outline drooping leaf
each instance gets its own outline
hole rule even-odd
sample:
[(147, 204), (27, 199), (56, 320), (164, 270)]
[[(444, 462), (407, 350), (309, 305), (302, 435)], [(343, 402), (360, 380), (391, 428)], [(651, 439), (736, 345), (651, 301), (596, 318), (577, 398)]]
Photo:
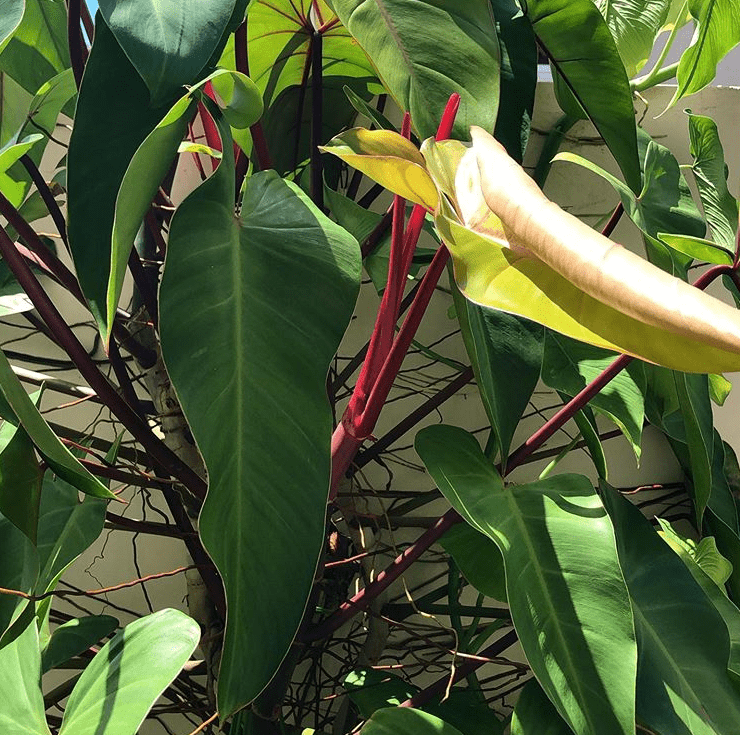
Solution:
[(34, 444), (52, 469), (60, 476), (83, 492), (97, 497), (115, 499), (116, 497), (76, 459), (54, 433), (37, 409), (13, 371), (4, 353), (0, 350), (0, 390)]
[[(545, 349), (542, 376), (543, 382), (550, 387), (573, 398), (615, 360), (616, 356), (601, 349), (572, 340), (549, 331), (545, 338)], [(645, 380), (641, 364), (633, 364), (610, 381), (589, 403), (592, 408), (616, 423), (630, 443), (638, 460), (641, 453), (641, 440), (644, 415), (644, 400)]]
[[(228, 129), (221, 125), (224, 155), (216, 172), (181, 204), (171, 224), (166, 265), (160, 290), (162, 355), (208, 470), (210, 488), (199, 520), (202, 539), (224, 579), (230, 615), (225, 634), (219, 681), (219, 710), (224, 718), (257, 696), (276, 670), (295, 634), (306, 603), (322, 544), (330, 467), (331, 412), (326, 395), (326, 373), (352, 312), (359, 284), (360, 260), (358, 244), (347, 232), (324, 216), (297, 187), (271, 172), (260, 172), (249, 179), (238, 221), (234, 216), (234, 166)], [(206, 385), (191, 365), (195, 354), (211, 377)], [(193, 313), (194, 298), (201, 307)]]
[(527, 0), (526, 12), (541, 46), (597, 129), (617, 162), (630, 189), (636, 193), (642, 190), (633, 104), (627, 76), (607, 23), (592, 0)]
[(0, 0), (0, 52), (5, 46), (7, 41), (12, 35), (22, 20), (25, 6), (25, 0)]
[(66, 662), (70, 659), (82, 653), (105, 637), (112, 633), (119, 626), (119, 621), (114, 617), (108, 615), (77, 617), (57, 627), (53, 633), (46, 647), (42, 652), (42, 672), (44, 673)]
[(135, 735), (150, 708), (183, 667), (199, 642), (200, 628), (196, 622), (179, 610), (165, 609), (130, 623), (103, 646), (85, 669), (69, 697), (59, 735)]
[(494, 131), (494, 135), (504, 146), (511, 157), (521, 163), (528, 143), (537, 81), (537, 50), (535, 36), (529, 19), (523, 14), (515, 0), (491, 0), (498, 35), (501, 58), (500, 83), (500, 104)]
[(417, 434), (416, 449), (440, 490), (467, 522), (497, 543), (505, 560), (508, 599), (514, 625), (531, 668), (560, 713), (577, 733), (633, 733), (636, 648), (627, 592), (618, 562), (611, 523), (589, 480), (577, 475), (558, 475), (541, 482), (506, 487), (492, 464), (481, 451), (474, 437), (461, 429), (440, 425), (423, 429)]
[(360, 716), (367, 719), (376, 711), (382, 708), (397, 706), (411, 697), (417, 692), (418, 688), (408, 683), (398, 676), (392, 673), (369, 668), (353, 670), (344, 678), (343, 685), (349, 697), (358, 709)]
[(478, 125), (491, 132), (494, 128), (498, 106), (500, 57), (495, 26), (489, 0), (468, 0), (463, 3), (451, 3), (440, 0), (333, 0), (334, 9), (344, 25), (371, 59), (386, 87), (401, 109), (410, 112), (413, 126), (421, 139), (434, 135), (443, 110), (451, 94), (457, 92), (463, 98), (451, 137), (466, 139), (470, 125)]
[(133, 66), (146, 84), (151, 95), (152, 106), (159, 107), (171, 101), (172, 97), (182, 92), (182, 87), (193, 83), (216, 50), (233, 12), (236, 0), (210, 0), (206, 3), (195, 0), (100, 0), (99, 7), (105, 21)]
[(498, 546), (489, 537), (467, 524), (459, 523), (448, 530), (440, 540), (440, 544), (453, 558), (462, 573), (470, 584), (481, 593), (498, 601), (506, 602), (506, 582), (503, 558)]
[(728, 678), (727, 665), (730, 649), (727, 630), (720, 616), (679, 558), (660, 538), (637, 508), (609, 487), (603, 487), (603, 499), (615, 527), (619, 557), (631, 598), (638, 641), (637, 721), (658, 733), (668, 732), (674, 735), (731, 735), (740, 720), (740, 697)]
[[(291, 172), (310, 156), (312, 113), (313, 107), (320, 104), (322, 127), (319, 136), (322, 143), (352, 124), (355, 116), (354, 107), (343, 92), (346, 86), (361, 100), (370, 100), (373, 95), (384, 91), (377, 81), (375, 70), (363, 51), (324, 0), (257, 0), (249, 6), (248, 47), (250, 73), (264, 97), (266, 111), (263, 126), (274, 165), (280, 173)], [(312, 61), (313, 34), (316, 30), (321, 36), (322, 72), (322, 99), (314, 100)]]
[(596, 4), (604, 17), (613, 37), (623, 63), (630, 78), (640, 71), (650, 57), (655, 40), (666, 21), (671, 5), (671, 0), (596, 0)]
[(3, 704), (0, 708), (0, 728), (6, 735), (50, 735), (45, 716), (45, 708), (41, 686), (41, 666), (37, 627), (31, 624), (11, 643), (0, 650), (0, 700)]
[(697, 92), (711, 82), (715, 77), (717, 65), (728, 52), (740, 42), (740, 3), (736, 0), (689, 0), (688, 8), (697, 25), (691, 44), (682, 54), (676, 74), (678, 85), (671, 104), (686, 96)]
[(459, 730), (435, 716), (417, 709), (409, 708), (394, 707), (377, 710), (362, 728), (360, 732), (364, 735), (462, 735)]
[(738, 221), (738, 202), (730, 193), (727, 186), (728, 171), (716, 124), (710, 117), (699, 115), (689, 114), (689, 130), (691, 151), (694, 161), (692, 168), (706, 217), (714, 237), (718, 244), (734, 253), (735, 237)]
[(25, 0), (25, 8), (22, 21), (0, 54), (0, 68), (6, 72), (30, 94), (34, 96), (44, 83), (70, 66), (66, 28), (67, 12), (64, 0)]
[(111, 241), (117, 194), (132, 157), (147, 136), (165, 116), (170, 107), (149, 107), (149, 91), (98, 13), (94, 41), (86, 67), (77, 105), (74, 127), (68, 153), (68, 217), (69, 240), (80, 285), (101, 331), (105, 331), (106, 315), (106, 301), (111, 259)]
[(511, 725), (511, 735), (572, 735), (572, 731), (560, 716), (537, 681), (532, 679), (522, 690), (513, 711)]
[(453, 296), (465, 346), (471, 361), (480, 393), (495, 439), (490, 451), (497, 453), (505, 466), (514, 433), (538, 382), (543, 359), (544, 331), (539, 324), (513, 315), (480, 306), (465, 299), (455, 288)]
[(0, 427), (0, 512), (29, 538), (32, 542), (36, 541), (41, 485), (41, 474), (31, 440), (23, 429), (6, 420)]

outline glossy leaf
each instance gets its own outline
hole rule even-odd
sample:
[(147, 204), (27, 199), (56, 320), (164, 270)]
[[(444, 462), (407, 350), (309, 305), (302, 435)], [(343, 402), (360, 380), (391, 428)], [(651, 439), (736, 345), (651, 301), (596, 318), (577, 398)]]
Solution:
[(106, 301), (111, 259), (111, 242), (117, 194), (132, 157), (148, 135), (166, 115), (170, 106), (150, 108), (148, 90), (103, 20), (98, 16), (94, 43), (87, 63), (77, 106), (74, 126), (68, 154), (68, 218), (69, 240), (80, 285), (100, 330), (105, 333), (107, 308)]
[(362, 735), (462, 735), (459, 730), (435, 716), (417, 709), (409, 708), (394, 707), (377, 710), (361, 729)]
[(691, 152), (694, 159), (692, 167), (706, 217), (714, 237), (718, 244), (734, 253), (735, 245), (735, 236), (738, 220), (738, 202), (730, 193), (727, 186), (728, 171), (716, 124), (710, 117), (699, 115), (689, 114), (689, 129)]
[(390, 190), (410, 201), (420, 204), (433, 211), (437, 206), (438, 197), (435, 185), (427, 171), (424, 158), (414, 145), (399, 134), (392, 131), (377, 130), (373, 131), (357, 128), (345, 132), (335, 137), (320, 150), (333, 154)]
[(402, 110), (409, 110), (415, 130), (422, 139), (435, 134), (441, 115), (451, 93), (458, 92), (462, 99), (451, 137), (465, 139), (470, 125), (479, 125), (490, 132), (494, 128), (498, 106), (500, 57), (494, 21), (488, 0), (468, 0), (463, 3), (450, 3), (443, 0), (333, 0), (334, 9), (342, 22), (373, 62), (386, 88)]
[[(356, 240), (318, 211), (301, 190), (268, 171), (250, 177), (238, 220), (233, 216), (234, 178), (230, 141), (224, 137), (224, 156), (216, 172), (181, 204), (171, 224), (166, 265), (160, 292), (160, 321), (162, 348), (166, 366), (208, 470), (209, 492), (200, 517), (200, 536), (224, 579), (230, 616), (224, 640), (219, 681), (219, 710), (224, 718), (257, 696), (270, 679), (288, 649), (302, 615), (322, 545), (330, 466), (331, 411), (326, 396), (326, 372), (352, 313), (359, 283), (360, 259)], [(193, 344), (199, 345), (195, 354), (211, 378), (204, 384), (201, 371), (192, 371)], [(194, 299), (202, 308), (193, 312)]]
[(52, 469), (59, 475), (83, 492), (97, 497), (116, 499), (114, 495), (78, 461), (54, 433), (46, 422), (14, 373), (4, 353), (0, 352), (0, 390), (34, 444)]
[(487, 596), (502, 602), (507, 600), (505, 571), (503, 558), (498, 546), (489, 537), (467, 524), (459, 523), (448, 530), (440, 540), (440, 544), (453, 559), (469, 583), (477, 590)]
[(489, 442), (490, 457), (497, 453), (505, 465), (514, 433), (538, 382), (543, 359), (544, 331), (539, 324), (502, 312), (480, 306), (467, 300), (455, 289), (453, 295), (464, 342), (473, 367), (477, 383), (493, 434), (493, 441)]
[(526, 14), (532, 24), (539, 43), (601, 135), (618, 164), (629, 188), (636, 193), (641, 190), (641, 181), (634, 112), (628, 78), (608, 26), (592, 0), (527, 0)]
[(655, 40), (665, 23), (671, 6), (671, 0), (596, 0), (596, 4), (604, 17), (613, 37), (629, 77), (633, 77), (645, 65), (651, 54)]
[(411, 697), (417, 692), (418, 688), (409, 684), (397, 675), (384, 671), (368, 668), (354, 670), (344, 678), (343, 685), (349, 697), (358, 710), (361, 717), (367, 719), (376, 711), (381, 708), (397, 706)]
[(25, 6), (25, 0), (0, 0), (0, 52), (4, 47), (6, 42), (12, 35), (22, 20)]
[[(617, 358), (614, 354), (567, 338), (549, 331), (545, 339), (545, 350), (542, 375), (543, 383), (573, 398)], [(641, 364), (633, 364), (610, 381), (589, 403), (592, 408), (616, 423), (630, 443), (638, 460), (641, 453), (641, 441), (644, 416), (644, 401), (645, 381)]]
[(41, 485), (41, 474), (32, 443), (25, 430), (5, 420), (0, 428), (0, 512), (29, 538), (32, 542), (36, 541)]
[(130, 623), (99, 651), (85, 669), (69, 697), (59, 735), (135, 735), (151, 707), (189, 659), (200, 639), (200, 628), (196, 622), (179, 610), (165, 609)]
[(416, 449), (440, 490), (467, 522), (497, 543), (504, 557), (508, 598), (514, 625), (530, 666), (560, 713), (577, 733), (633, 733), (636, 648), (628, 597), (617, 558), (612, 526), (588, 478), (574, 475), (559, 475), (542, 482), (505, 487), (493, 465), (483, 455), (474, 437), (461, 429), (440, 425), (423, 429), (417, 434)]
[(67, 13), (65, 3), (58, 0), (25, 0), (25, 8), (22, 21), (0, 54), (0, 68), (7, 73), (31, 95), (35, 95), (44, 83), (70, 66), (66, 27)]
[(211, 0), (205, 3), (194, 0), (99, 0), (100, 12), (130, 61), (149, 89), (153, 106), (160, 106), (171, 100), (185, 85), (192, 84), (215, 52), (233, 12), (235, 0)]
[(560, 716), (536, 680), (531, 680), (523, 688), (513, 711), (511, 725), (511, 735), (572, 735), (572, 731)]
[(605, 487), (603, 498), (615, 527), (620, 561), (630, 593), (638, 641), (637, 717), (639, 722), (656, 732), (677, 735), (729, 735), (735, 731), (740, 717), (740, 697), (728, 678), (727, 665), (730, 649), (727, 630), (719, 613), (711, 604), (682, 562), (660, 538), (640, 512), (615, 491)]
[(66, 662), (72, 658), (84, 652), (114, 631), (119, 626), (119, 621), (114, 617), (108, 615), (77, 617), (57, 627), (53, 633), (46, 647), (42, 652), (42, 672), (44, 673)]
[(50, 735), (50, 731), (46, 723), (45, 708), (41, 686), (41, 667), (37, 627), (31, 624), (11, 643), (0, 650), (0, 702), (4, 703), (0, 709), (0, 729), (6, 735)]
[(537, 81), (537, 49), (535, 36), (529, 19), (521, 13), (520, 7), (515, 0), (491, 0), (499, 42), (501, 58), (500, 81), (500, 107), (494, 131), (494, 135), (504, 146), (511, 157), (521, 163), (528, 143)]
[(740, 6), (736, 0), (689, 0), (688, 7), (697, 27), (691, 44), (682, 54), (676, 75), (678, 86), (671, 104), (688, 95), (695, 93), (710, 83), (715, 77), (717, 65), (728, 52), (740, 42)]

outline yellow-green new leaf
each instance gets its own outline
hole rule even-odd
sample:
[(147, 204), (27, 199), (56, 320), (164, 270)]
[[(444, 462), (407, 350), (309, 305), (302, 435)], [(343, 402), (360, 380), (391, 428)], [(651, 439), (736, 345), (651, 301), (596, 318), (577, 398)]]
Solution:
[[(732, 308), (664, 272), (596, 232), (549, 200), (495, 139), (480, 128), (472, 128), (473, 147), (459, 165), (456, 182), (458, 216), (443, 206), (437, 214), (437, 226), (452, 252), (457, 283), (469, 300), (524, 316), (576, 339), (686, 372), (722, 372), (740, 369), (740, 314)], [(492, 213), (484, 221), (480, 216), (480, 191)], [(466, 191), (472, 199), (472, 206), (463, 195)]]
[(393, 131), (381, 130), (372, 131), (357, 128), (345, 132), (335, 137), (325, 146), (320, 149), (333, 154), (393, 192), (409, 200), (422, 205), (431, 210), (436, 209), (438, 201), (437, 190), (426, 168), (424, 158), (416, 147), (407, 139)]

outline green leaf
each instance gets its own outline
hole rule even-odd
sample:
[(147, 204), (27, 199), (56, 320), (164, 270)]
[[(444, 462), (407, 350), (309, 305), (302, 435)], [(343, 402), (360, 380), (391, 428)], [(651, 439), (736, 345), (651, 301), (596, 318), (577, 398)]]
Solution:
[(740, 698), (726, 674), (730, 648), (727, 630), (719, 613), (711, 604), (682, 562), (660, 538), (640, 512), (614, 490), (604, 487), (603, 499), (615, 527), (619, 557), (630, 594), (638, 643), (637, 720), (652, 731), (677, 735), (730, 735), (736, 731), (740, 715)]
[(425, 711), (441, 719), (447, 724), (457, 728), (462, 735), (503, 735), (504, 725), (493, 710), (481, 701), (477, 692), (469, 690), (452, 689), (443, 702), (423, 705)]
[(26, 432), (12, 423), (5, 421), (0, 428), (0, 512), (27, 536), (32, 542), (36, 541), (41, 485), (41, 474), (32, 443)]
[(467, 0), (463, 3), (450, 3), (442, 0), (333, 0), (334, 9), (342, 22), (372, 60), (386, 88), (402, 110), (410, 111), (413, 124), (421, 140), (434, 135), (442, 113), (450, 95), (455, 92), (461, 95), (461, 104), (451, 138), (466, 139), (470, 125), (478, 125), (491, 132), (494, 128), (498, 106), (500, 57), (494, 20), (488, 0)]
[(486, 308), (470, 302), (455, 287), (453, 296), (465, 346), (473, 367), (477, 383), (495, 441), (490, 444), (489, 456), (493, 457), (496, 452), (505, 465), (514, 433), (525, 410), (539, 379), (543, 356), (544, 330), (539, 324), (504, 312)]
[[(32, 543), (27, 536), (5, 517), (0, 514), (0, 587), (16, 590), (30, 594), (33, 590), (37, 580), (39, 569), (38, 555)], [(4, 634), (21, 610), (26, 607), (26, 601), (16, 596), (0, 594), (0, 637)], [(2, 675), (2, 667), (0, 667), (0, 678)]]
[(572, 731), (560, 716), (536, 680), (530, 680), (522, 690), (513, 711), (511, 725), (511, 735), (572, 735)]
[(395, 707), (377, 710), (361, 729), (362, 735), (463, 735), (459, 730), (435, 716), (419, 710), (407, 707)]
[(705, 518), (709, 529), (715, 538), (720, 553), (727, 558), (733, 566), (733, 571), (727, 585), (734, 600), (740, 600), (740, 539), (737, 531), (721, 518), (709, 507), (706, 513)]
[(200, 640), (200, 628), (196, 622), (179, 610), (165, 609), (130, 623), (100, 650), (85, 669), (69, 697), (59, 735), (135, 735), (148, 711), (186, 663)]
[(484, 534), (467, 524), (459, 523), (448, 530), (440, 540), (440, 544), (453, 559), (469, 583), (477, 590), (487, 596), (502, 602), (507, 600), (505, 571), (503, 558), (497, 544)]
[(713, 402), (720, 407), (723, 406), (732, 389), (732, 383), (722, 375), (718, 374), (708, 374), (710, 397)]
[(24, 14), (25, 0), (0, 0), (0, 52), (5, 46), (7, 41), (13, 34), (20, 23)]
[(410, 698), (418, 691), (418, 687), (413, 686), (394, 674), (369, 668), (352, 670), (345, 678), (342, 684), (348, 693), (349, 698), (358, 709), (360, 716), (365, 719), (369, 718), (375, 711), (382, 708), (396, 706)]
[(734, 253), (738, 218), (738, 204), (727, 188), (728, 171), (716, 124), (710, 117), (699, 115), (689, 114), (689, 130), (691, 151), (694, 161), (692, 168), (706, 217), (714, 237), (718, 244)]
[(613, 37), (623, 63), (630, 78), (640, 71), (650, 57), (656, 37), (666, 22), (671, 5), (671, 0), (596, 0), (596, 4), (604, 17)]
[[(361, 263), (357, 243), (347, 232), (324, 216), (296, 186), (279, 178), (274, 172), (260, 172), (249, 179), (238, 219), (234, 217), (234, 166), (228, 130), (221, 126), (224, 155), (216, 172), (183, 202), (172, 220), (165, 271), (160, 289), (160, 327), (164, 361), (208, 470), (209, 490), (200, 518), (201, 537), (224, 579), (231, 621), (226, 628), (219, 681), (219, 710), (224, 718), (257, 696), (277, 668), (298, 628), (322, 546), (330, 469), (331, 410), (326, 397), (326, 372), (352, 313), (358, 290)], [(191, 369), (195, 355), (203, 370)], [(205, 384), (202, 370), (212, 376)]]
[(31, 95), (35, 95), (44, 83), (70, 66), (67, 38), (67, 15), (66, 6), (63, 0), (25, 0), (25, 9), (22, 21), (0, 54), (0, 68), (7, 73)]
[(57, 627), (53, 633), (46, 647), (42, 652), (42, 672), (45, 673), (82, 653), (105, 637), (111, 634), (119, 625), (119, 621), (114, 617), (106, 615), (75, 618)]
[(527, 0), (526, 12), (541, 46), (597, 129), (617, 162), (630, 189), (637, 194), (641, 189), (641, 181), (634, 112), (628, 78), (608, 26), (592, 0)]
[(703, 238), (670, 234), (659, 232), (657, 237), (674, 250), (684, 254), (693, 259), (714, 264), (732, 265), (734, 258), (734, 253)]
[(26, 114), (33, 97), (4, 70), (0, 70), (0, 147), (4, 149), (8, 146), (18, 142), (18, 133), (22, 128), (26, 119)]
[(106, 301), (111, 259), (111, 242), (117, 195), (130, 162), (140, 145), (168, 112), (170, 106), (150, 108), (148, 91), (105, 23), (98, 15), (94, 41), (86, 67), (77, 105), (75, 121), (68, 154), (68, 218), (69, 240), (80, 285), (101, 332), (105, 331), (107, 307)]
[(500, 106), (493, 135), (504, 145), (511, 157), (521, 163), (528, 143), (537, 79), (537, 49), (535, 36), (529, 19), (521, 13), (519, 6), (515, 0), (491, 0), (499, 42), (501, 59), (500, 80)]
[(710, 495), (712, 484), (712, 466), (714, 435), (712, 411), (707, 378), (703, 375), (692, 375), (674, 372), (674, 380), (686, 434), (685, 440), (688, 447), (695, 511), (699, 528)]
[(682, 54), (676, 75), (678, 84), (671, 105), (680, 99), (696, 92), (708, 85), (714, 79), (717, 65), (726, 54), (740, 42), (740, 2), (736, 0), (689, 0), (689, 10), (697, 26), (691, 44)]
[(705, 536), (699, 542), (678, 533), (669, 522), (656, 517), (661, 529), (660, 535), (685, 563), (689, 560), (698, 566), (715, 584), (718, 588), (722, 588), (732, 573), (732, 564), (718, 552), (715, 539), (710, 536)]
[(246, 129), (253, 125), (261, 117), (263, 110), (263, 103), (260, 91), (252, 80), (242, 73), (220, 70), (210, 76), (209, 80), (215, 95), (217, 103), (225, 119), (232, 128), (239, 129)]
[(377, 109), (369, 104), (353, 91), (349, 86), (345, 85), (343, 91), (354, 108), (358, 113), (368, 118), (378, 129), (389, 130), (398, 132), (397, 128)]
[(160, 106), (170, 101), (172, 97), (182, 92), (181, 88), (194, 82), (218, 47), (235, 6), (235, 0), (210, 0), (206, 3), (195, 0), (99, 0), (100, 12), (133, 66), (146, 84), (151, 94), (152, 106)]
[(43, 84), (33, 98), (29, 107), (26, 120), (19, 135), (35, 133), (40, 131), (44, 133), (47, 139), (54, 134), (56, 123), (60, 113), (67, 103), (73, 98), (77, 91), (73, 73), (71, 69), (66, 69)]
[(117, 498), (76, 459), (54, 433), (37, 409), (13, 371), (4, 353), (0, 350), (0, 391), (12, 408), (21, 424), (39, 451), (52, 469), (61, 477), (83, 492), (97, 497), (115, 499)]
[(50, 735), (45, 716), (45, 708), (41, 686), (41, 666), (37, 627), (32, 623), (11, 643), (0, 650), (0, 700), (3, 704), (0, 708), (0, 730), (6, 735)]
[(504, 487), (500, 476), (481, 451), (474, 437), (461, 429), (440, 425), (423, 429), (417, 434), (416, 449), (440, 490), (467, 522), (497, 543), (505, 560), (508, 599), (514, 625), (530, 666), (560, 714), (577, 733), (633, 733), (636, 648), (628, 598), (617, 557), (612, 526), (588, 478), (575, 475), (558, 475), (541, 482)]
[[(545, 337), (545, 348), (542, 373), (542, 380), (548, 386), (573, 398), (615, 360), (617, 355), (548, 331)], [(642, 365), (633, 363), (608, 383), (589, 403), (593, 409), (616, 423), (631, 445), (637, 459), (640, 459), (642, 430), (644, 418), (644, 401), (645, 381)]]
[(718, 431), (714, 429), (713, 453), (711, 470), (712, 474), (712, 485), (707, 507), (730, 527), (737, 532), (740, 528), (735, 500), (734, 488), (731, 484), (730, 479), (733, 471), (732, 466), (736, 460), (732, 449), (722, 439)]

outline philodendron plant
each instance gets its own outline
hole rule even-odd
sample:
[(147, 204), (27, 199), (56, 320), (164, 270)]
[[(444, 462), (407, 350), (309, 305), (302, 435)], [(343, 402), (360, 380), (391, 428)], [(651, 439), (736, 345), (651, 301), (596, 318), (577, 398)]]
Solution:
[[(0, 0), (0, 253), (2, 260), (0, 386), (0, 726), (8, 735), (132, 735), (137, 732), (430, 734), (735, 735), (740, 731), (740, 470), (733, 450), (714, 427), (711, 402), (722, 405), (732, 386), (723, 374), (740, 370), (740, 253), (738, 215), (716, 123), (706, 115), (686, 115), (692, 161), (681, 161), (636, 124), (633, 98), (676, 77), (672, 105), (708, 85), (722, 56), (740, 41), (740, 23), (732, 1), (628, 0), (102, 0), (93, 20), (84, 0)], [(684, 475), (680, 482), (613, 488), (604, 444), (619, 435), (639, 458), (646, 423), (663, 435)], [(541, 191), (551, 166), (582, 166), (614, 186), (614, 210), (600, 233), (566, 212)], [(64, 574), (104, 531), (128, 538), (135, 578), (85, 591)], [(550, 63), (562, 118), (548, 136), (531, 178), (525, 170), (540, 52)], [(611, 154), (620, 177), (558, 147), (575, 122), (588, 119)], [(144, 535), (180, 542), (192, 563), (142, 575), (137, 540)], [(442, 404), (468, 386), (486, 422), (474, 432), (434, 420)], [(418, 330), (431, 303), (444, 307), (465, 348), (451, 353)], [(161, 579), (188, 573), (187, 612), (154, 608), (148, 591)], [(629, 217), (640, 233), (646, 258), (609, 239), (619, 220)], [(379, 305), (372, 331), (352, 319), (361, 285)], [(664, 64), (678, 31), (693, 22), (695, 36), (676, 64)], [(558, 463), (577, 448), (590, 457), (585, 474), (561, 473)], [(114, 592), (141, 591), (146, 611), (118, 603)], [(514, 450), (514, 437), (535, 415), (543, 422)], [(416, 470), (413, 488), (395, 479), (401, 462)], [(410, 406), (390, 428), (383, 408)], [(726, 302), (704, 292), (711, 283), (724, 288)]]

